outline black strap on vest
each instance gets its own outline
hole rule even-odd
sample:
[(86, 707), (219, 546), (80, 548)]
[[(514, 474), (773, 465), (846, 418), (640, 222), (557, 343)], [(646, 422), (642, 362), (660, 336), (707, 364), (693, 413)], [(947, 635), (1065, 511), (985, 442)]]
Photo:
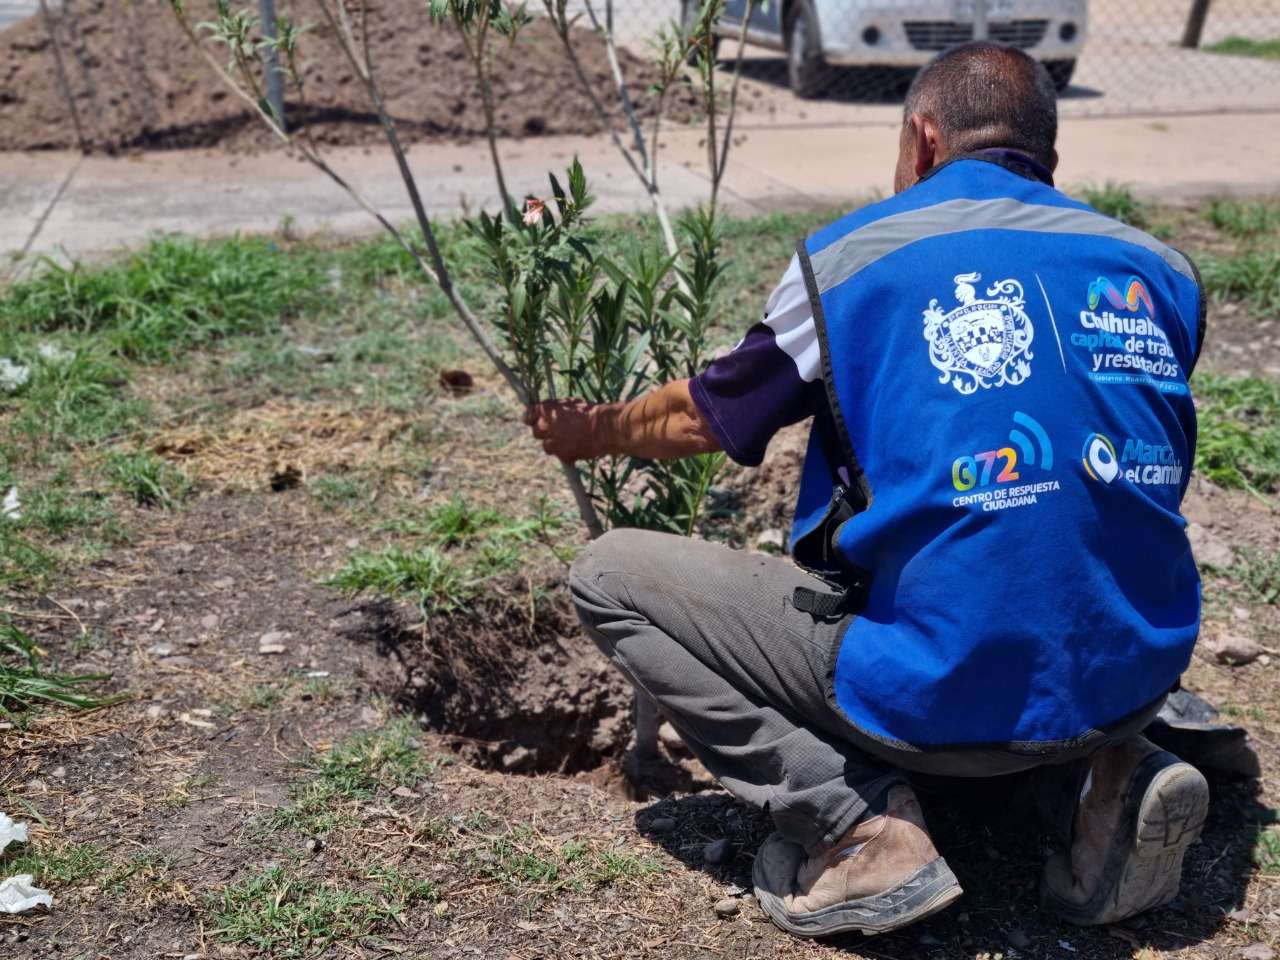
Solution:
[(796, 587), (793, 593), (792, 604), (796, 609), (822, 620), (838, 620), (848, 613), (857, 613), (866, 606), (870, 590), (871, 580), (868, 572), (858, 569), (848, 584), (843, 584), (834, 592), (826, 592), (804, 587)]

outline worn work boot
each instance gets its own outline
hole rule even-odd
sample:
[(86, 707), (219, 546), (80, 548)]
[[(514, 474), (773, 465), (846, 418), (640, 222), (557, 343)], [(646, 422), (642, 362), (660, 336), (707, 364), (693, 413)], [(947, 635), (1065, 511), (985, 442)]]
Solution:
[(816, 937), (856, 930), (868, 935), (887, 932), (914, 922), (946, 907), (962, 894), (961, 887), (929, 838), (915, 794), (908, 785), (896, 785), (888, 791), (884, 812), (864, 817), (829, 850), (806, 857), (804, 849), (775, 833), (762, 845), (754, 864), (753, 877), (758, 903), (779, 927), (798, 936)]
[(1069, 852), (1055, 854), (1047, 863), (1041, 884), (1044, 906), (1079, 926), (1116, 922), (1171, 901), (1178, 893), (1184, 852), (1199, 836), (1207, 814), (1209, 800), (1208, 783), (1198, 770), (1137, 735), (1098, 750), (1090, 759), (1088, 772), (1076, 801)]

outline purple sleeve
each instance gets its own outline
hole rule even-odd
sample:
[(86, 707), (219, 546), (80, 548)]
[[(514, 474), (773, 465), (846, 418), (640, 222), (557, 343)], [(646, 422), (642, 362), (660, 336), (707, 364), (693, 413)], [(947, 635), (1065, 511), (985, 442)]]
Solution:
[(778, 430), (817, 413), (826, 401), (816, 329), (798, 262), (795, 258), (768, 302), (764, 321), (752, 326), (736, 348), (714, 361), (689, 383), (693, 401), (725, 452), (737, 463), (754, 467), (762, 461), (769, 441)]

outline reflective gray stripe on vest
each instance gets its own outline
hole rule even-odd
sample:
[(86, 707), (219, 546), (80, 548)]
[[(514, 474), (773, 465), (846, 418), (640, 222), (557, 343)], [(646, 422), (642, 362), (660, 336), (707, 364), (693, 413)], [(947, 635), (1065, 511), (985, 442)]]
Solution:
[(1183, 255), (1140, 230), (1094, 212), (1073, 208), (1024, 203), (1010, 198), (982, 200), (957, 199), (886, 217), (854, 230), (809, 258), (819, 294), (827, 292), (875, 261), (915, 241), (938, 236), (976, 230), (1009, 230), (1099, 236), (1134, 244), (1158, 255), (1175, 271), (1197, 283), (1194, 268)]

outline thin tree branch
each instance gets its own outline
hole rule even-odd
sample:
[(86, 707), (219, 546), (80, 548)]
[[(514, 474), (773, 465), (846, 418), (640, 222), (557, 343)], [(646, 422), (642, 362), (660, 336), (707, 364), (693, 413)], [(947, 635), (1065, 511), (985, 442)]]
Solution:
[(755, 8), (754, 0), (745, 0), (747, 5), (746, 12), (740, 27), (738, 38), (738, 48), (735, 64), (723, 142), (718, 163), (713, 162), (710, 208), (714, 212), (722, 179), (726, 168), (736, 110), (741, 71), (750, 21)]
[(84, 132), (79, 114), (66, 72), (61, 52), (61, 46), (56, 33), (56, 27), (47, 0), (40, 0), (40, 7), (44, 24), (50, 40), (58, 82), (69, 110), (81, 152), (86, 155), (90, 152), (88, 142)]

